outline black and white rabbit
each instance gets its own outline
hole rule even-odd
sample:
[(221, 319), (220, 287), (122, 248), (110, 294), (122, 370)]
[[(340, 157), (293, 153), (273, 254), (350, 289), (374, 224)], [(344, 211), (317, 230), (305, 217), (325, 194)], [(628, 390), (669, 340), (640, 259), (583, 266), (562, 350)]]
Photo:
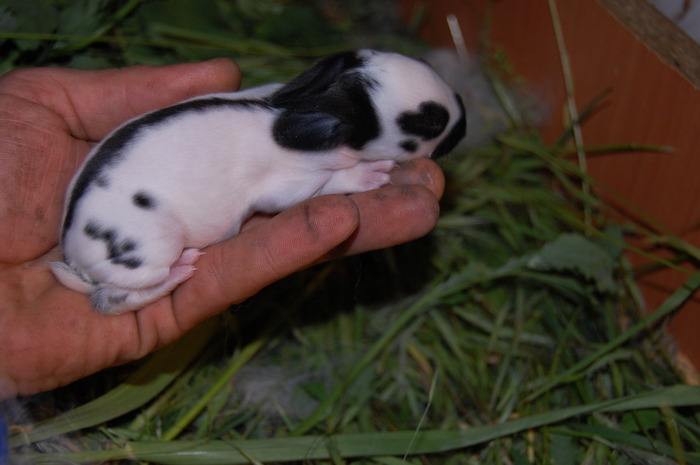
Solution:
[(50, 263), (56, 278), (66, 286), (91, 295), (91, 303), (100, 313), (111, 314), (137, 309), (171, 292), (177, 285), (191, 277), (201, 248), (236, 235), (244, 219), (256, 212), (278, 212), (308, 198), (324, 194), (361, 192), (386, 185), (395, 162), (426, 156), (437, 157), (451, 151), (466, 133), (466, 118), (462, 101), (426, 63), (403, 55), (363, 49), (326, 57), (287, 84), (272, 84), (240, 92), (205, 95), (137, 117), (120, 126), (92, 150), (69, 186), (60, 239), (65, 261)]

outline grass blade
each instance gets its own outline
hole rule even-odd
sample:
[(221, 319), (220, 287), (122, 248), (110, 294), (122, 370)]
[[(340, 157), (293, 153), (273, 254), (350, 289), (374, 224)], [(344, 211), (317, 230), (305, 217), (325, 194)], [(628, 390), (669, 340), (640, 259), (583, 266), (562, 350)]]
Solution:
[(345, 458), (380, 456), (403, 456), (407, 451), (413, 454), (437, 453), (461, 449), (524, 431), (599, 412), (617, 412), (630, 410), (667, 407), (678, 407), (700, 405), (700, 387), (677, 385), (670, 387), (619, 399), (556, 410), (503, 423), (456, 431), (403, 431), (399, 432), (343, 434), (328, 436), (308, 436), (266, 439), (225, 441), (219, 440), (155, 442), (133, 442), (123, 449), (50, 455), (46, 454), (33, 456), (38, 460), (68, 460), (80, 463), (104, 460), (133, 459), (163, 464), (176, 465), (206, 464), (211, 465), (232, 465), (249, 463), (250, 456), (263, 463), (329, 459), (336, 453)]
[(187, 425), (199, 415), (212, 400), (226, 385), (229, 381), (240, 369), (244, 365), (254, 356), (267, 341), (267, 338), (263, 336), (252, 342), (238, 352), (229, 366), (210, 389), (181, 417), (178, 420), (163, 436), (164, 441), (171, 440), (178, 436)]

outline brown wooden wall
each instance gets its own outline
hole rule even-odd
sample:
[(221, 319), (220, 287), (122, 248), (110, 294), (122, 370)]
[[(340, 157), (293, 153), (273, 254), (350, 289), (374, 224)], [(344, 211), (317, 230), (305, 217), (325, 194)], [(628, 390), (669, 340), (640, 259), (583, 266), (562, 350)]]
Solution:
[[(589, 170), (594, 177), (621, 194), (684, 239), (700, 247), (700, 92), (683, 76), (666, 64), (628, 29), (618, 22), (602, 4), (594, 0), (557, 0), (556, 4), (570, 58), (575, 88), (575, 99), (580, 109), (606, 89), (611, 89), (607, 105), (583, 125), (584, 144), (632, 143), (674, 146), (674, 153), (648, 153), (636, 152), (589, 157)], [(549, 115), (541, 129), (547, 141), (552, 141), (562, 132), (565, 94), (560, 59), (547, 0), (498, 0), (493, 3), (491, 39), (505, 49), (517, 73), (525, 78), (549, 109)], [(402, 5), (406, 17), (421, 3), (428, 6), (429, 16), (422, 32), (435, 45), (451, 46), (452, 42), (445, 20), (447, 13), (456, 13), (470, 50), (476, 50), (479, 34), (483, 29), (486, 0), (405, 0)], [(671, 322), (671, 329), (685, 354), (700, 369), (700, 299), (687, 303)], [(654, 309), (688, 276), (681, 272), (663, 271), (638, 277), (648, 306)], [(687, 63), (700, 65), (700, 48), (692, 45), (684, 63), (675, 60), (677, 66)], [(661, 18), (657, 32), (662, 39), (672, 25)], [(645, 263), (640, 257), (630, 256), (634, 264)], [(652, 18), (650, 31), (655, 32), (657, 18)], [(674, 58), (665, 57), (673, 66)]]

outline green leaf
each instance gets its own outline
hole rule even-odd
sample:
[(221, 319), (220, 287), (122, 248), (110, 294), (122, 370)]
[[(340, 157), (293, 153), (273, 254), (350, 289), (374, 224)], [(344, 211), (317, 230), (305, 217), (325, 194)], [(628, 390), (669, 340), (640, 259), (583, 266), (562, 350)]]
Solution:
[(638, 450), (657, 453), (665, 457), (672, 457), (676, 459), (678, 463), (688, 463), (694, 465), (700, 465), (700, 456), (697, 452), (693, 453), (686, 453), (658, 440), (649, 438), (644, 436), (615, 429), (606, 426), (598, 425), (591, 425), (577, 424), (572, 426), (573, 430), (585, 433), (590, 437), (599, 438), (606, 440), (613, 444), (632, 446)]
[(57, 33), (65, 34), (88, 35), (97, 30), (104, 21), (103, 15), (99, 14), (106, 6), (104, 1), (86, 0), (74, 0), (67, 3), (66, 7), (60, 11), (59, 16)]
[(572, 437), (560, 434), (552, 434), (551, 438), (550, 451), (552, 459), (552, 465), (572, 465), (580, 463), (580, 458), (577, 457), (577, 448)]
[(14, 13), (6, 6), (0, 6), (0, 31), (12, 31), (16, 30), (18, 21)]
[[(9, 11), (13, 12), (16, 19), (16, 26), (15, 31), (34, 33), (51, 33), (55, 32), (58, 25), (58, 12), (56, 7), (50, 2), (38, 0), (9, 0), (6, 5)], [(42, 43), (40, 40), (30, 39), (18, 39), (14, 41), (18, 48), (24, 51), (37, 49)]]
[(662, 417), (659, 411), (655, 409), (643, 410), (626, 413), (622, 419), (620, 427), (623, 431), (637, 432), (638, 431), (647, 431), (656, 428), (663, 422)]
[(547, 244), (538, 252), (530, 256), (527, 265), (531, 269), (542, 271), (555, 271), (575, 274), (581, 276), (595, 284), (596, 289), (601, 292), (614, 292), (617, 287), (613, 278), (613, 260), (609, 253), (598, 245), (581, 235), (572, 233), (567, 233), (561, 235), (552, 242)]

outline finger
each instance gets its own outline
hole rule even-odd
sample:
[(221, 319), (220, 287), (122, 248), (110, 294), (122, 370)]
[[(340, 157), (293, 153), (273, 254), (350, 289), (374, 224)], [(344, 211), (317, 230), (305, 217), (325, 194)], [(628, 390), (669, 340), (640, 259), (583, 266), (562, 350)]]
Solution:
[(416, 185), (387, 186), (375, 191), (361, 193), (350, 196), (360, 210), (360, 224), (354, 234), (341, 246), (333, 250), (325, 259), (353, 255), (396, 245), (411, 241), (426, 235), (434, 228), (439, 216), (439, 202), (434, 193), (425, 187)]
[(431, 191), (438, 199), (443, 196), (445, 185), (445, 178), (442, 169), (433, 160), (426, 158), (418, 158), (397, 164), (390, 174), (392, 184), (399, 185), (419, 185), (424, 187)]
[(193, 327), (196, 323), (227, 308), (230, 304), (243, 301), (266, 286), (290, 274), (313, 264), (349, 237), (357, 228), (359, 215), (355, 203), (347, 197), (338, 195), (329, 195), (308, 200), (287, 210), (280, 214), (241, 233), (228, 241), (207, 248), (206, 253), (197, 263), (198, 270), (192, 278), (181, 285), (173, 296), (173, 305), (177, 321), (183, 330)]
[[(360, 216), (359, 227), (347, 241), (319, 260), (322, 261), (341, 256), (347, 256), (400, 244), (422, 237), (433, 229), (439, 217), (439, 200), (443, 194), (445, 186), (445, 178), (441, 169), (432, 159), (421, 158), (401, 163), (391, 172), (391, 185), (367, 192), (354, 194), (349, 197), (356, 203)], [(244, 230), (269, 221), (269, 215), (256, 215), (244, 224)]]
[(199, 63), (188, 63), (163, 66), (136, 66), (120, 69), (98, 70), (78, 70), (62, 68), (41, 68), (18, 70), (3, 76), (2, 83), (18, 95), (51, 108), (65, 119), (74, 137), (92, 141), (100, 140), (118, 125), (131, 118), (149, 111), (169, 105), (190, 97), (207, 93), (237, 90), (240, 83), (240, 71), (233, 61), (226, 59), (215, 59)]
[(423, 236), (433, 229), (439, 217), (440, 210), (439, 199), (443, 193), (445, 184), (444, 176), (439, 166), (429, 159), (422, 158), (399, 164), (391, 173), (392, 185), (373, 191), (355, 194), (349, 197), (357, 204), (360, 215), (360, 224), (354, 234), (340, 247), (334, 250), (328, 259), (341, 255), (352, 255), (408, 242)]

